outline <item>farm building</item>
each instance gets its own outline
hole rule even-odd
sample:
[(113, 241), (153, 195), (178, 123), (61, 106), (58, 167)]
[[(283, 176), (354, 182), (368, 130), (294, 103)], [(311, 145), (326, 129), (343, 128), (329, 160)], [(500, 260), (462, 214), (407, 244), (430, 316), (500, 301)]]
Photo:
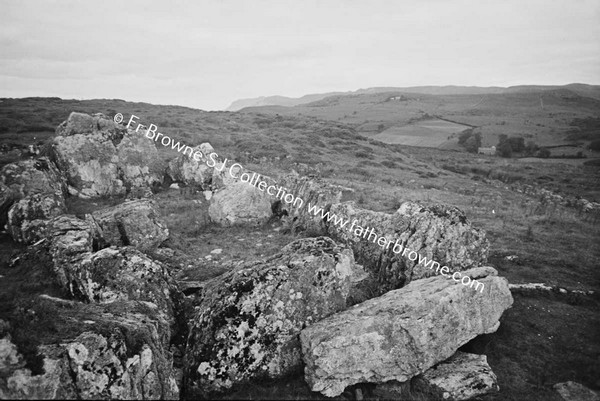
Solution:
[(481, 154), (491, 155), (495, 155), (496, 151), (496, 147), (494, 146), (488, 148), (484, 147), (479, 147), (478, 149), (478, 153)]

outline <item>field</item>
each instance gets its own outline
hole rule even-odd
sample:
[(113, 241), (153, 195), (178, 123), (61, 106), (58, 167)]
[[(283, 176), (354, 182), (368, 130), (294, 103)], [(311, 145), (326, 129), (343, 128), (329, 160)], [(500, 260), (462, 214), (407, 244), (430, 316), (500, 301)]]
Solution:
[(458, 146), (458, 141), (455, 134), (456, 134), (470, 127), (438, 119), (423, 120), (403, 126), (393, 126), (378, 134), (371, 137), (381, 142), (413, 146), (430, 147), (449, 148)]
[[(42, 143), (71, 111), (135, 114), (144, 122), (157, 124), (160, 131), (192, 145), (210, 142), (221, 156), (233, 158), (249, 168), (276, 177), (293, 170), (303, 174), (317, 174), (330, 182), (355, 188), (360, 207), (393, 213), (403, 201), (417, 201), (427, 205), (443, 202), (463, 209), (475, 227), (486, 229), (491, 245), (490, 264), (512, 283), (540, 282), (566, 289), (567, 293), (529, 291), (515, 294), (515, 305), (502, 317), (499, 332), (481, 337), (466, 345), (463, 349), (488, 355), (489, 363), (499, 379), (501, 393), (481, 398), (487, 400), (561, 400), (551, 386), (570, 379), (600, 390), (600, 245), (600, 221), (597, 214), (583, 213), (575, 208), (547, 203), (535, 195), (528, 195), (520, 189), (527, 185), (569, 198), (579, 197), (600, 202), (600, 168), (565, 159), (544, 160), (504, 159), (428, 147), (405, 146), (374, 139), (399, 124), (410, 124), (424, 133), (443, 129), (446, 140), (457, 124), (439, 123), (431, 118), (409, 121), (424, 114), (417, 111), (425, 106), (457, 123), (501, 127), (501, 132), (520, 131), (525, 121), (531, 121), (532, 134), (549, 143), (572, 129), (573, 118), (597, 115), (597, 103), (588, 99), (569, 109), (566, 100), (560, 97), (544, 98), (544, 111), (538, 97), (497, 98), (463, 97), (450, 104), (448, 98), (421, 95), (405, 102), (386, 100), (390, 94), (329, 100), (332, 109), (325, 110), (323, 101), (278, 111), (206, 112), (178, 106), (161, 106), (117, 100), (3, 99), (0, 105), (0, 144), (7, 146), (0, 157), (1, 165), (28, 156), (19, 152), (32, 143)], [(172, 233), (169, 245), (196, 262), (179, 267), (178, 279), (201, 281), (222, 273), (231, 260), (269, 256), (300, 234), (292, 234), (276, 221), (253, 229), (226, 230), (209, 223), (206, 203), (201, 194), (189, 195), (166, 189), (155, 196)], [(237, 389), (230, 398), (320, 399), (319, 394), (311, 393), (301, 377), (291, 377), (285, 381), (261, 383)], [(4, 233), (0, 235), (0, 310), (5, 312), (17, 294), (12, 288), (19, 279), (8, 262), (18, 247)], [(77, 200), (69, 205), (73, 213), (82, 213), (99, 206)], [(176, 152), (157, 146), (166, 161)], [(216, 247), (224, 250), (218, 257), (208, 257)], [(339, 399), (354, 398), (354, 393), (344, 393)], [(366, 131), (365, 118), (376, 129)], [(465, 112), (459, 105), (470, 105), (471, 114)], [(364, 395), (370, 396), (371, 387), (363, 386)], [(519, 111), (505, 109), (514, 102)], [(386, 125), (381, 133), (375, 131), (379, 124)], [(407, 399), (419, 400), (418, 395), (407, 395)]]
[[(335, 121), (341, 121), (352, 126), (362, 135), (373, 137), (392, 127), (405, 127), (421, 120), (440, 118), (459, 124), (475, 127), (482, 135), (482, 146), (496, 145), (501, 134), (524, 137), (526, 141), (532, 141), (541, 146), (562, 145), (575, 142), (572, 134), (577, 133), (578, 151), (583, 150), (592, 138), (600, 138), (600, 132), (594, 123), (600, 109), (600, 99), (582, 96), (568, 89), (557, 89), (548, 91), (526, 91), (522, 92), (468, 95), (434, 95), (394, 92), (339, 96), (333, 96), (311, 103), (291, 107), (269, 106), (248, 108), (241, 110), (278, 115), (302, 115)], [(411, 133), (415, 136), (428, 136), (429, 132), (415, 128)], [(439, 142), (426, 140), (421, 146), (439, 146)]]

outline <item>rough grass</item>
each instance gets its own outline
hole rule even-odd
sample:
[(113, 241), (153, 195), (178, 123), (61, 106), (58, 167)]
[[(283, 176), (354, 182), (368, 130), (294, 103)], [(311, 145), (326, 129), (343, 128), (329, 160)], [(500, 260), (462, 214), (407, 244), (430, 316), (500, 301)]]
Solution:
[[(323, 175), (329, 182), (354, 188), (359, 206), (378, 211), (393, 212), (405, 201), (417, 201), (424, 204), (445, 203), (464, 209), (473, 226), (487, 230), (491, 245), (490, 263), (512, 283), (541, 282), (571, 289), (600, 291), (600, 238), (599, 221), (574, 209), (544, 205), (538, 199), (510, 189), (512, 184), (527, 184), (544, 188), (564, 196), (580, 196), (592, 201), (600, 201), (600, 171), (597, 166), (580, 164), (532, 162), (485, 157), (465, 153), (386, 144), (359, 136), (355, 128), (365, 117), (367, 105), (354, 114), (351, 108), (339, 109), (351, 124), (347, 125), (332, 121), (318, 121), (306, 116), (241, 113), (208, 113), (192, 109), (105, 100), (79, 102), (54, 100), (24, 99), (1, 109), (8, 121), (29, 119), (37, 108), (47, 108), (50, 112), (41, 114), (45, 120), (57, 125), (73, 111), (137, 114), (142, 122), (154, 122), (165, 127), (164, 132), (195, 145), (208, 140), (223, 157), (234, 158), (246, 167), (275, 177), (295, 170), (301, 174)], [(551, 385), (561, 381), (574, 380), (596, 389), (600, 389), (598, 363), (600, 337), (598, 319), (599, 302), (597, 297), (534, 293), (515, 296), (515, 305), (503, 317), (499, 332), (478, 339), (470, 345), (472, 351), (486, 353), (492, 368), (498, 376), (501, 392), (481, 399), (547, 400), (558, 399)], [(275, 222), (256, 227), (222, 228), (207, 222), (207, 201), (200, 195), (182, 195), (175, 189), (156, 194), (160, 210), (171, 231), (171, 237), (164, 245), (177, 250), (176, 265), (172, 266), (178, 280), (201, 281), (214, 277), (230, 268), (237, 261), (263, 257), (277, 252), (296, 237), (281, 232), (281, 227)], [(0, 252), (0, 311), (15, 307), (12, 299), (24, 288), (23, 294), (45, 284), (21, 271), (9, 269), (7, 263), (13, 251), (20, 248), (3, 236)], [(261, 399), (276, 398), (301, 399), (322, 397), (309, 391), (301, 376), (285, 380), (243, 386), (227, 397)], [(68, 210), (78, 215), (115, 201), (108, 199), (90, 202), (70, 201)], [(506, 130), (514, 123), (508, 113), (495, 119)], [(157, 146), (163, 158), (168, 159), (177, 153)], [(476, 123), (487, 116), (472, 114), (469, 121)], [(1, 135), (17, 135), (19, 125)], [(340, 397), (349, 400), (356, 395), (350, 391)], [(251, 152), (235, 144), (252, 144)], [(371, 397), (370, 389), (365, 385), (363, 395)], [(409, 394), (406, 399), (419, 399), (419, 394)], [(550, 117), (544, 126), (551, 126), (554, 120)], [(214, 249), (222, 249), (221, 254), (211, 254)], [(507, 260), (508, 255), (516, 255), (517, 259)], [(23, 146), (31, 139), (23, 137)], [(527, 112), (522, 110), (515, 121)], [(19, 279), (25, 287), (15, 284)]]

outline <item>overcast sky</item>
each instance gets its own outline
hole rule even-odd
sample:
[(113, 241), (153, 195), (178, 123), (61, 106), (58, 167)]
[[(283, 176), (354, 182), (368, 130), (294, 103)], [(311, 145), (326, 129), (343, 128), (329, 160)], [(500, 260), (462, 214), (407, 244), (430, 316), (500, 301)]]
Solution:
[(295, 97), (310, 93), (351, 90), (377, 86), (452, 85), (505, 86), (524, 84), (563, 84), (575, 82), (600, 84), (600, 0), (509, 0), (327, 1), (298, 0), (140, 1), (115, 2), (109, 1), (0, 1), (0, 97), (51, 96), (80, 99), (113, 98), (162, 104), (177, 104), (209, 110), (223, 109), (236, 99), (276, 94)]

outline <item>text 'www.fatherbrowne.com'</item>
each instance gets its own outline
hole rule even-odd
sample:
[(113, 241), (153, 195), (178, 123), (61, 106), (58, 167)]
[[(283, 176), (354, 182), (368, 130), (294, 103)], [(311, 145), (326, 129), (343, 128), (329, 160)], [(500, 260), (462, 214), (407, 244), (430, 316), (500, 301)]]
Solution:
[[(347, 220), (325, 211), (319, 205), (313, 205), (309, 202), (306, 207), (308, 212), (338, 226), (343, 229), (347, 228), (351, 232), (358, 237), (373, 242), (387, 250), (392, 246), (393, 252), (407, 258), (411, 261), (418, 261), (417, 265), (422, 265), (446, 277), (451, 277), (453, 280), (483, 293), (485, 287), (483, 283), (468, 276), (464, 276), (458, 271), (451, 274), (448, 266), (442, 266), (437, 262), (424, 256), (400, 243), (399, 239), (391, 240), (377, 234), (373, 228), (359, 226), (358, 220)], [(222, 171), (226, 168), (228, 159), (221, 163), (217, 152), (211, 152), (206, 156), (203, 151), (184, 144), (158, 132), (158, 126), (151, 124), (147, 127), (134, 121), (140, 118), (132, 114), (126, 127), (130, 129), (131, 123), (136, 124), (135, 133), (141, 130), (146, 137), (156, 142), (160, 139), (162, 144), (185, 154), (189, 149), (189, 157), (199, 162), (205, 162), (207, 166)], [(287, 188), (275, 184), (270, 180), (264, 180), (261, 174), (244, 169), (239, 163), (232, 163), (227, 171), (231, 177), (253, 186), (262, 192), (266, 192), (270, 195), (288, 204), (301, 210), (306, 203), (300, 197), (288, 192)], [(120, 112), (114, 116), (114, 121), (120, 124), (123, 120), (123, 116)]]

